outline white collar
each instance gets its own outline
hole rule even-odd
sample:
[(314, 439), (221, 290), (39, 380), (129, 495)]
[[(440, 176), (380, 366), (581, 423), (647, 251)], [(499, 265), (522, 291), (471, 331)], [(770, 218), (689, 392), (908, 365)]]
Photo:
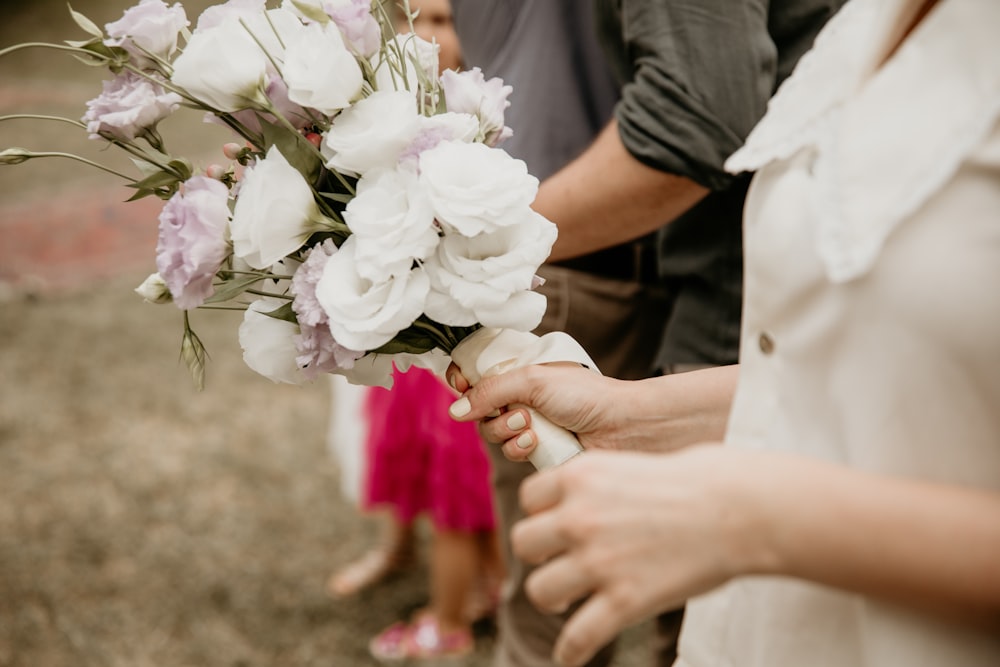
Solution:
[(744, 146), (726, 161), (729, 172), (755, 171), (772, 161), (787, 159), (804, 148), (818, 148), (814, 174), (826, 196), (819, 204), (819, 251), (831, 280), (843, 282), (867, 272), (891, 231), (951, 178), (966, 156), (990, 133), (1000, 113), (1000, 48), (997, 37), (1000, 26), (999, 0), (941, 0), (881, 69), (877, 67), (902, 26), (920, 3), (916, 0), (852, 0), (828, 23), (809, 52), (769, 104), (767, 114), (750, 134)]

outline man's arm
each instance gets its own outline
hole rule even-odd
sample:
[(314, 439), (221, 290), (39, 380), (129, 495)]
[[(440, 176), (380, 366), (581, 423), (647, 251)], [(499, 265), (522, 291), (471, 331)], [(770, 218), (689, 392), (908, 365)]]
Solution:
[(687, 178), (655, 169), (640, 162), (628, 152), (621, 140), (616, 121), (612, 120), (584, 153), (542, 183), (533, 207), (559, 227), (559, 236), (549, 257), (550, 261), (563, 260), (641, 237), (671, 221), (702, 199), (710, 190)]

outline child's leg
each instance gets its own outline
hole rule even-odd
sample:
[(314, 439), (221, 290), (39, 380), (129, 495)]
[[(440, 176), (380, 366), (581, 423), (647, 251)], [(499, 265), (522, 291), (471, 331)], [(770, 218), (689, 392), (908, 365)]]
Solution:
[(435, 529), (431, 552), (430, 575), (431, 609), (444, 632), (469, 629), (469, 620), (466, 613), (470, 596), (482, 572), (482, 565), (480, 541), (478, 533)]

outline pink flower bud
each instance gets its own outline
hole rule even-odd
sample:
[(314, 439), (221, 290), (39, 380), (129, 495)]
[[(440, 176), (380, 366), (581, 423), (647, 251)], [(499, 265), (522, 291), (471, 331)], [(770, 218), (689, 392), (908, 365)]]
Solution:
[(223, 147), (223, 152), (226, 157), (232, 160), (237, 160), (243, 148), (239, 143), (231, 142), (225, 144)]
[(207, 177), (217, 180), (222, 180), (226, 173), (226, 169), (220, 165), (216, 164), (212, 164), (206, 168), (205, 173)]
[(320, 134), (313, 132), (308, 132), (305, 134), (305, 138), (316, 147), (319, 148), (322, 142), (322, 137)]

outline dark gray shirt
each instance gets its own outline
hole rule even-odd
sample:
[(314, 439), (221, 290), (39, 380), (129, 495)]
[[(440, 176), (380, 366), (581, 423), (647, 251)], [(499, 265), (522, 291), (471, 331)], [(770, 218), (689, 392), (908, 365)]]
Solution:
[(703, 201), (659, 231), (658, 245), (660, 275), (674, 296), (674, 305), (658, 358), (661, 364), (721, 364), (737, 362), (742, 291), (742, 211), (750, 175), (733, 176), (724, 172), (723, 163), (743, 142), (766, 108), (767, 102), (823, 27), (845, 0), (596, 0), (599, 30), (623, 92), (614, 112), (625, 148), (641, 162), (659, 170), (687, 177), (712, 191)]
[(479, 66), (487, 77), (498, 76), (513, 87), (505, 122), (515, 133), (500, 146), (513, 156), (525, 161), (531, 173), (543, 180), (581, 153), (610, 119), (615, 104), (619, 98), (619, 86), (612, 73), (597, 37), (595, 17), (588, 4), (575, 0), (451, 0), (456, 28), (468, 66)]

